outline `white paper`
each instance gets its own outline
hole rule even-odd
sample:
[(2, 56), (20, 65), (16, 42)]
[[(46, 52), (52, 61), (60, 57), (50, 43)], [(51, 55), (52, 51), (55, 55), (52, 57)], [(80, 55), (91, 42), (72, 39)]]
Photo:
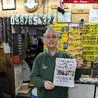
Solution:
[(91, 9), (89, 15), (89, 22), (96, 22), (97, 24), (98, 20), (98, 9)]
[(4, 53), (10, 53), (10, 47), (8, 43), (3, 43), (4, 47)]
[(71, 11), (65, 11), (65, 13), (63, 14), (59, 12), (58, 13), (58, 22), (71, 22)]
[(69, 59), (61, 58), (56, 58), (56, 64), (54, 73), (54, 77), (53, 82), (56, 86), (69, 87), (74, 87), (74, 79), (76, 67), (77, 64), (75, 59), (71, 59), (67, 58)]

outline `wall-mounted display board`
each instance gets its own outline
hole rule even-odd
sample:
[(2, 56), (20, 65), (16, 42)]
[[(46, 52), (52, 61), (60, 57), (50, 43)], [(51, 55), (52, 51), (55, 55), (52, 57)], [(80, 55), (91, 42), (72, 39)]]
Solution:
[(83, 49), (82, 54), (84, 59), (85, 58), (87, 60), (93, 61), (97, 59), (98, 59), (98, 24), (96, 23), (85, 23), (83, 26), (83, 31), (82, 35), (83, 41), (82, 39), (83, 45)]
[(82, 45), (81, 39), (82, 39), (81, 35), (82, 31), (81, 25), (78, 23), (70, 23), (69, 25), (69, 29), (68, 33), (69, 31), (68, 42), (68, 50), (67, 48), (68, 53), (74, 56), (79, 55), (80, 55), (83, 48)]

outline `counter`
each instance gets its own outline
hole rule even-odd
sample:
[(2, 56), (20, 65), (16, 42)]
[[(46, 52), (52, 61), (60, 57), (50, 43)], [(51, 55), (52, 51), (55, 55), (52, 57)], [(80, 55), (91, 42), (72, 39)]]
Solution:
[(73, 88), (69, 88), (69, 98), (94, 98), (95, 89), (95, 85), (93, 84), (75, 84), (75, 87)]
[[(85, 82), (77, 81), (75, 83), (75, 87), (71, 88), (69, 88), (69, 98), (96, 98), (98, 97), (98, 86), (98, 82), (93, 83), (95, 82), (93, 81), (90, 82), (89, 80), (87, 83), (87, 79)], [(91, 80), (92, 80), (92, 79), (91, 78)], [(96, 96), (97, 96), (97, 97), (96, 97)]]

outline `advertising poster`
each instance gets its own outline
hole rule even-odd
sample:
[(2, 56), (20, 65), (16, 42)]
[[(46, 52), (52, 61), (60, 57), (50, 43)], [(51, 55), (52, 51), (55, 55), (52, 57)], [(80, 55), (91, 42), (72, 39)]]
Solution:
[(54, 73), (54, 78), (53, 82), (56, 86), (69, 87), (74, 87), (74, 79), (76, 67), (77, 64), (75, 59), (71, 59), (67, 58), (69, 59), (61, 58), (56, 58), (56, 65)]

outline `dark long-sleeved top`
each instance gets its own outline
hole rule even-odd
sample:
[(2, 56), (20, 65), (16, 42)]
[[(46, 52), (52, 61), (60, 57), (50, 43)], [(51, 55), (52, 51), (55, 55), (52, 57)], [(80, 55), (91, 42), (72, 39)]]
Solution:
[(31, 73), (31, 74), (30, 78), (32, 82), (37, 88), (37, 90), (39, 98), (67, 98), (68, 92), (68, 87), (65, 87), (55, 86), (55, 88), (51, 90), (46, 90), (44, 87), (44, 82), (47, 80), (53, 82), (54, 71), (55, 67), (55, 62), (56, 58), (72, 58), (71, 56), (60, 51), (58, 51), (55, 55), (51, 56), (52, 55), (48, 52), (43, 52), (38, 55), (37, 56), (34, 61), (33, 66)]

